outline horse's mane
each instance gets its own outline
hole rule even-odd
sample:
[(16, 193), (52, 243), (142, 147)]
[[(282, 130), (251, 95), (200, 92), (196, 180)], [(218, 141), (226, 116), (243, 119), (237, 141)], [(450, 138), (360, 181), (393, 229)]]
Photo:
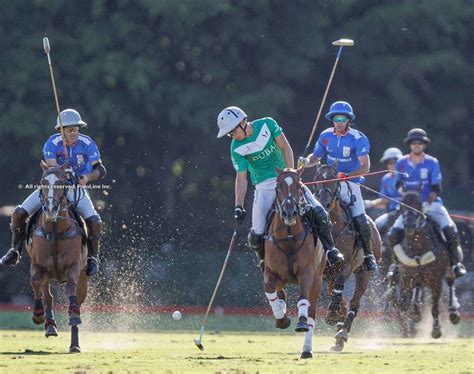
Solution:
[(418, 210), (422, 210), (422, 205), (420, 193), (416, 191), (411, 190), (413, 191), (408, 191), (404, 193), (402, 200), (402, 204), (403, 203), (414, 208)]

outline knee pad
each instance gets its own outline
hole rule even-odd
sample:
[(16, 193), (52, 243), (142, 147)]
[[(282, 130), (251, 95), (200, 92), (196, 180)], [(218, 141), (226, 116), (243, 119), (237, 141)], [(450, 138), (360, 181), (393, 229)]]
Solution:
[(99, 215), (93, 215), (93, 216), (87, 218), (85, 221), (89, 231), (89, 239), (99, 239), (102, 233), (103, 223)]
[(257, 234), (252, 230), (250, 230), (247, 238), (248, 244), (251, 249), (256, 250), (260, 249), (263, 242), (263, 234)]
[(355, 222), (358, 222), (356, 223), (362, 226), (365, 225), (369, 225), (369, 222), (366, 215), (365, 214), (361, 214), (361, 215), (354, 217)]
[(11, 218), (11, 227), (12, 231), (15, 229), (26, 227), (26, 219), (28, 218), (29, 214), (27, 211), (20, 206), (17, 206), (13, 212)]

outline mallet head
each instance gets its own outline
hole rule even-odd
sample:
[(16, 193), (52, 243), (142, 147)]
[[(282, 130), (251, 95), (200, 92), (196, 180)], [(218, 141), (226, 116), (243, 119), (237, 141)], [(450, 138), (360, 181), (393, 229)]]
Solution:
[(354, 44), (354, 40), (350, 39), (340, 39), (333, 42), (332, 41), (332, 45), (337, 46), (353, 46)]
[(196, 338), (195, 340), (194, 338), (194, 341), (197, 347), (202, 351), (204, 350), (204, 346), (202, 345), (201, 340)]
[(43, 45), (45, 53), (48, 54), (50, 53), (50, 48), (49, 39), (46, 37), (44, 37), (43, 40)]

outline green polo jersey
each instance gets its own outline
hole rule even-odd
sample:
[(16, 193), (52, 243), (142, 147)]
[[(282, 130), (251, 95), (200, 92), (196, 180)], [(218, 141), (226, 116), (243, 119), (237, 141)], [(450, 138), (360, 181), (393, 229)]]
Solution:
[(231, 143), (231, 156), (234, 168), (238, 172), (248, 170), (250, 173), (252, 184), (255, 185), (269, 179), (277, 176), (275, 169), (277, 166), (282, 169), (286, 167), (282, 150), (276, 143), (275, 139), (283, 133), (281, 128), (274, 119), (267, 117), (258, 119), (251, 122), (253, 129), (253, 135), (242, 140), (237, 140), (233, 139)]

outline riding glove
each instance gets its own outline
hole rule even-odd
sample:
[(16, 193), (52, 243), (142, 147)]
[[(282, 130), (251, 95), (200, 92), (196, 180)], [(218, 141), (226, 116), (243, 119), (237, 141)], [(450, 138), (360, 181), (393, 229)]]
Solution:
[(301, 157), (298, 158), (297, 168), (303, 167), (304, 168), (308, 167), (309, 163), (309, 159), (306, 157), (301, 156)]
[(247, 214), (246, 210), (241, 206), (243, 205), (237, 205), (235, 208), (234, 212), (234, 216), (237, 222), (237, 223), (241, 224), (245, 219)]

